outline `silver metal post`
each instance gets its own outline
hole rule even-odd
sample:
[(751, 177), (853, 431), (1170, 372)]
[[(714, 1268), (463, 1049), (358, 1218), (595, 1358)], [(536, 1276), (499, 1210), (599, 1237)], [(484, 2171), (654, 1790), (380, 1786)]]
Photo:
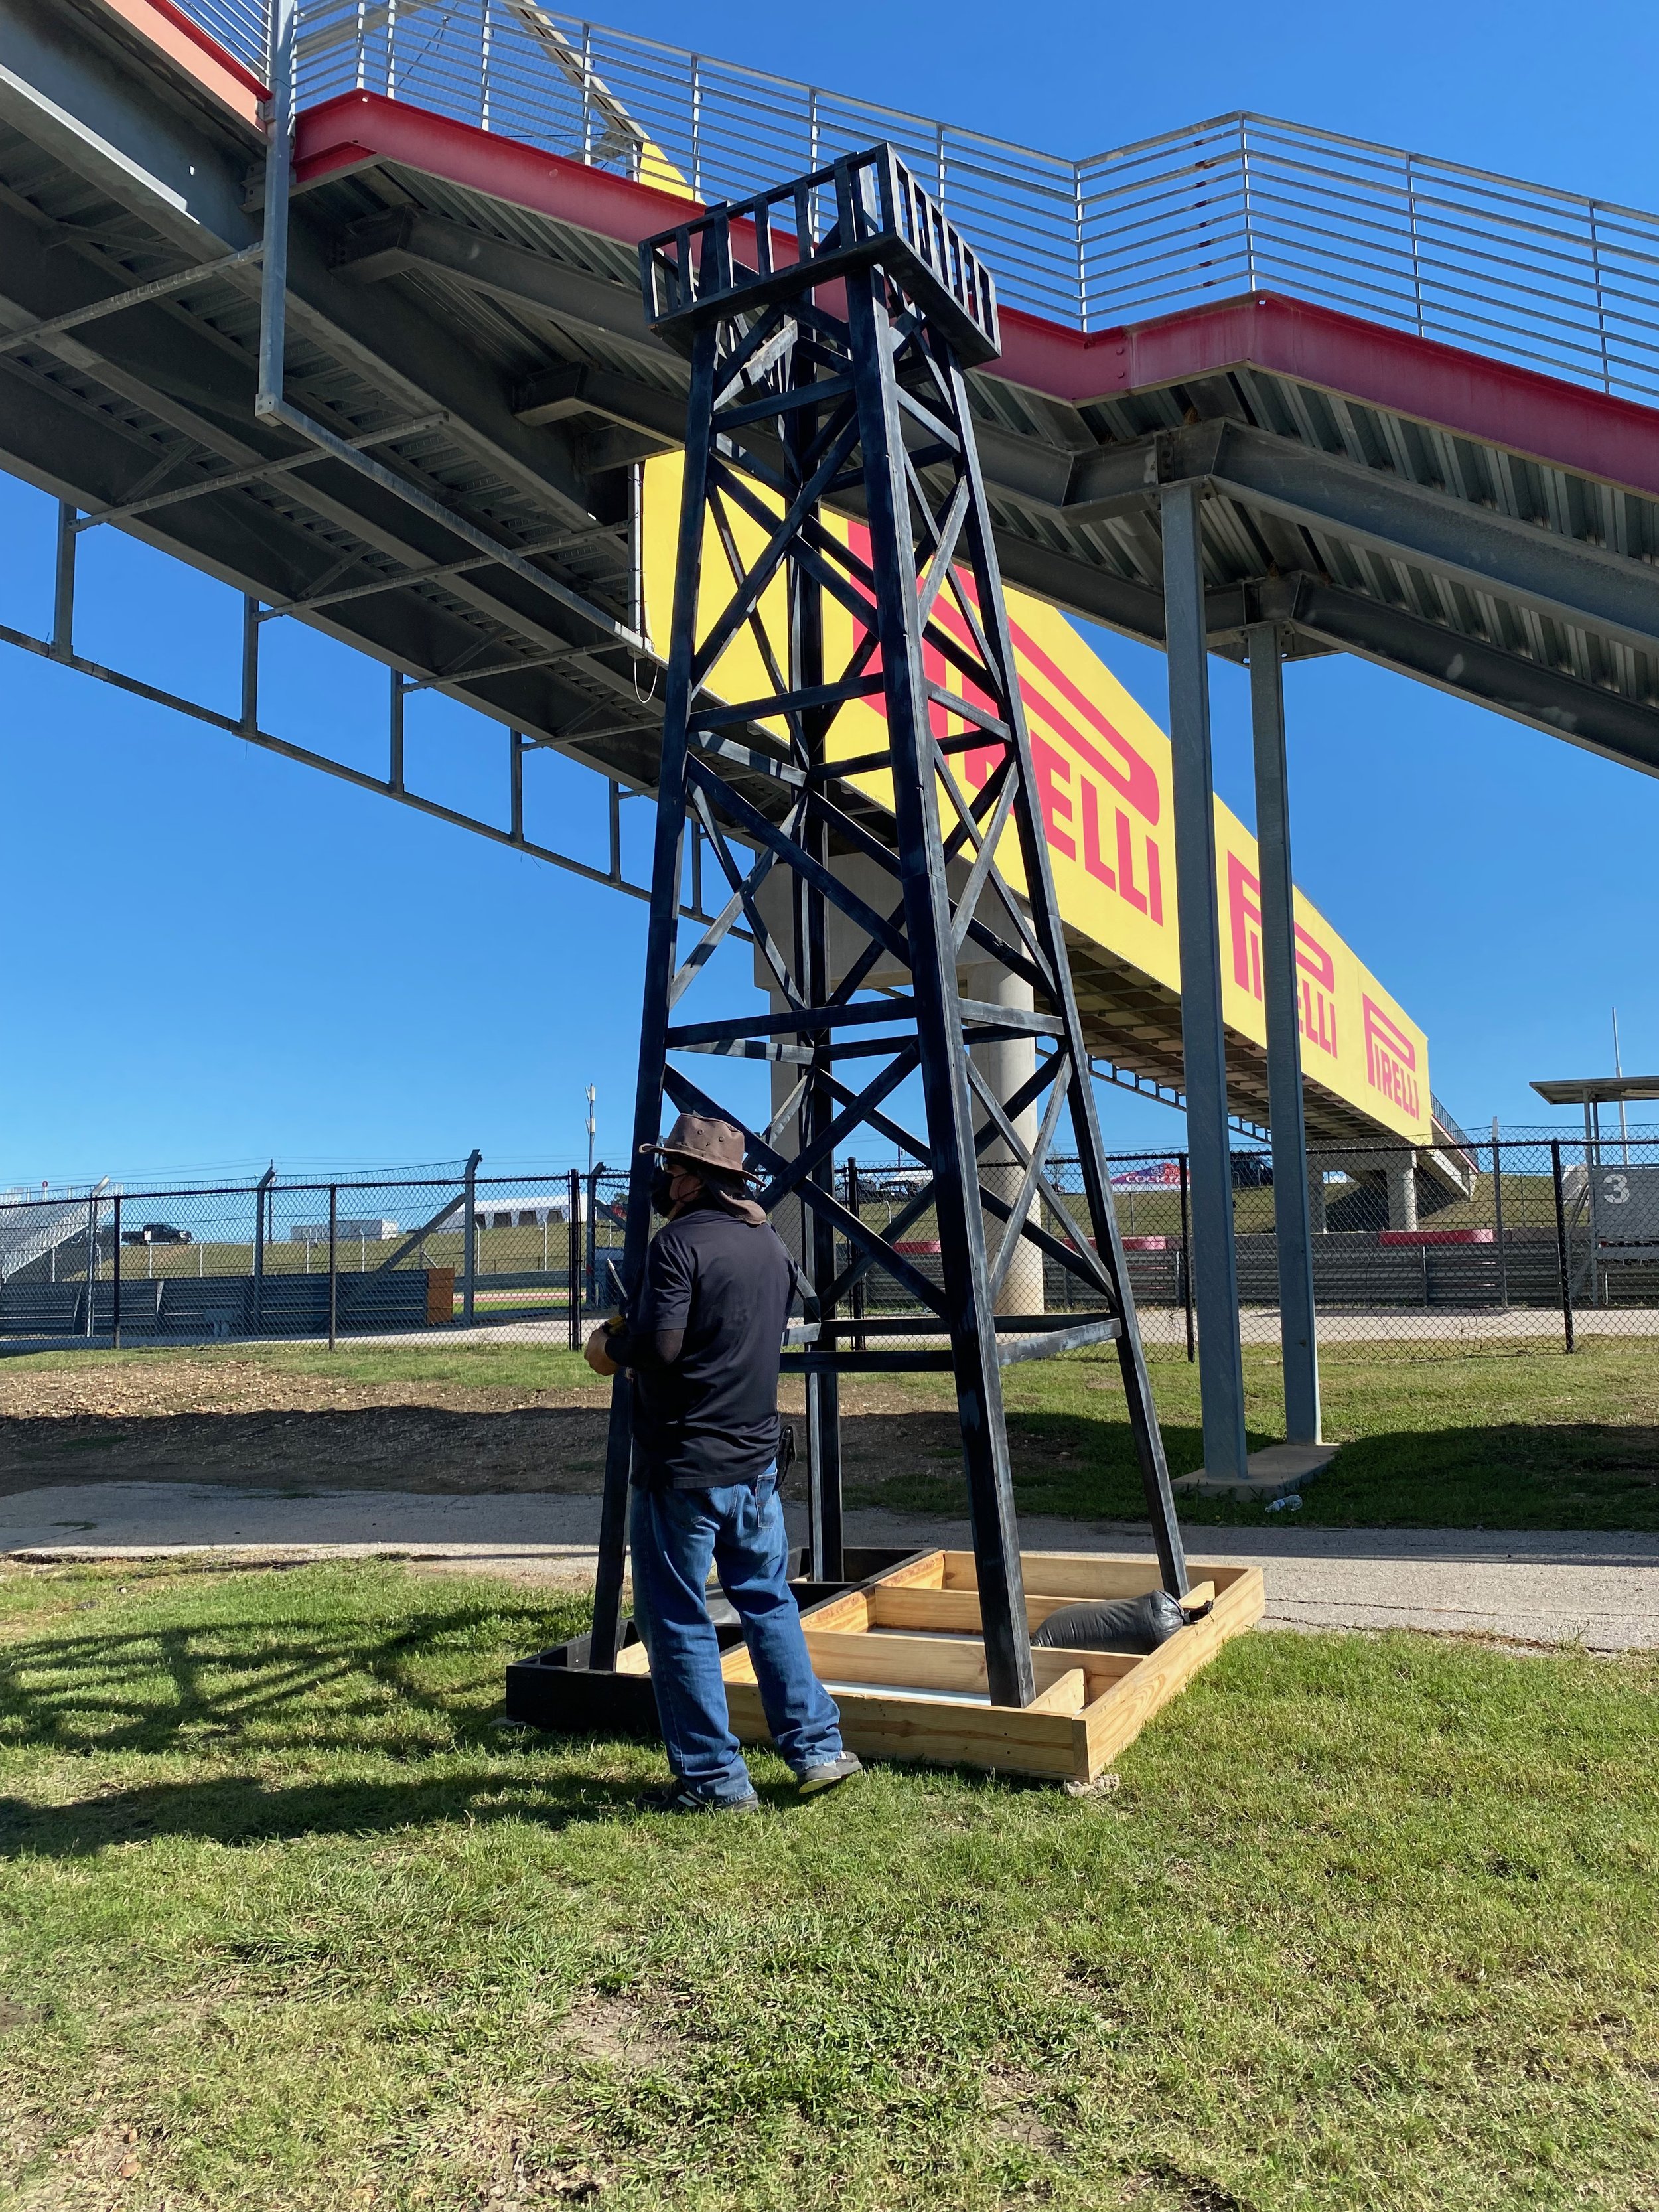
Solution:
[(1089, 309), (1085, 228), (1085, 211), (1081, 162), (1076, 162), (1073, 170), (1073, 224), (1077, 271), (1078, 320), (1079, 328), (1085, 331), (1089, 329)]
[(260, 634), (259, 601), (252, 596), (243, 597), (240, 725), (244, 733), (256, 733), (258, 727), (258, 702)]
[(1260, 624), (1246, 630), (1250, 676), (1262, 960), (1286, 1441), (1313, 1445), (1322, 1441), (1306, 1144), (1299, 1042), (1298, 980), (1296, 966), (1280, 631), (1276, 624)]
[(390, 671), (389, 736), (388, 784), (392, 795), (402, 795), (405, 790), (404, 743), (405, 678), (400, 670), (394, 668)]
[(1189, 1142), (1195, 1293), (1206, 1473), (1212, 1480), (1247, 1480), (1243, 1385), (1239, 1333), (1222, 997), (1200, 485), (1190, 481), (1165, 486), (1161, 496), (1181, 965), (1184, 1085)]
[(477, 1171), (482, 1158), (481, 1152), (475, 1149), (469, 1158), (465, 1172), (465, 1203), (463, 1239), (463, 1319), (470, 1325), (474, 1320), (477, 1250), (476, 1192)]
[(57, 536), (53, 618), (50, 652), (52, 659), (65, 662), (71, 659), (74, 608), (78, 511), (72, 502), (59, 501)]
[(1611, 394), (1612, 386), (1601, 252), (1595, 204), (1591, 202), (1589, 212), (1589, 228), (1595, 295), (1596, 319), (1601, 380), (1604, 392)]
[(700, 58), (695, 54), (690, 57), (690, 112), (691, 185), (693, 199), (702, 200), (702, 95)]
[(261, 262), (261, 315), (256, 415), (264, 417), (283, 400), (289, 191), (291, 178), (295, 100), (294, 57), (296, 0), (270, 0), (270, 120), (264, 186), (262, 223), (264, 250)]
[(589, 167), (592, 164), (592, 27), (585, 22), (582, 30), (580, 76), (582, 100), (582, 162)]
[(1409, 153), (1405, 157), (1405, 173), (1416, 329), (1419, 337), (1425, 334), (1420, 246), (1417, 217), (1413, 158)]
[(263, 1328), (264, 1279), (266, 1269), (266, 1250), (270, 1189), (274, 1182), (276, 1172), (273, 1161), (256, 1187), (256, 1216), (252, 1274), (252, 1325), (256, 1334)]
[[(646, 627), (644, 570), (644, 464), (634, 463), (629, 469), (629, 627), (643, 640)], [(636, 692), (639, 672), (635, 670)]]

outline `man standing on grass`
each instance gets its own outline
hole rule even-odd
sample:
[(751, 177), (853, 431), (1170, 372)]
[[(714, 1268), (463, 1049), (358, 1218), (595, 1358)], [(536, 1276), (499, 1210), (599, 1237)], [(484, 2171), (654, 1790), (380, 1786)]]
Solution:
[(641, 1802), (649, 1810), (694, 1813), (757, 1810), (757, 1799), (729, 1719), (718, 1641), (705, 1599), (710, 1565), (739, 1615), (772, 1736), (805, 1796), (830, 1789), (862, 1770), (842, 1743), (837, 1708), (814, 1675), (787, 1574), (788, 1548), (779, 1486), (778, 1375), (793, 1279), (792, 1261), (759, 1206), (747, 1194), (742, 1132), (725, 1121), (682, 1114), (661, 1146), (652, 1202), (666, 1221), (650, 1245), (643, 1285), (629, 1313), (594, 1330), (585, 1348), (589, 1366), (604, 1376), (629, 1370), (634, 1390), (634, 1503), (630, 1520), (635, 1615), (650, 1656), (651, 1677), (674, 1781)]

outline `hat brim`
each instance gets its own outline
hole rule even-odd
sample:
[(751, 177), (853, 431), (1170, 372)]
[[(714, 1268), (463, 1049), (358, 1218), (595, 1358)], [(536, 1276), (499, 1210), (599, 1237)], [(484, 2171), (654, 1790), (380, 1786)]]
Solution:
[(765, 1173), (749, 1169), (745, 1166), (734, 1167), (690, 1152), (683, 1147), (673, 1147), (659, 1143), (641, 1146), (640, 1151), (659, 1158), (683, 1160), (697, 1168), (706, 1168), (713, 1172), (736, 1177), (757, 1187), (766, 1180)]

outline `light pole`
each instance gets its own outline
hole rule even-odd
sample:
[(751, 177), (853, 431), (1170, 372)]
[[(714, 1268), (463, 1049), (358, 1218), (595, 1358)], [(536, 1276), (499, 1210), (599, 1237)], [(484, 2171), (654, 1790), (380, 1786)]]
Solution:
[(594, 1165), (596, 1130), (595, 1104), (596, 1099), (596, 1087), (590, 1084), (586, 1090), (587, 1112), (586, 1126), (588, 1151), (588, 1173), (591, 1179)]

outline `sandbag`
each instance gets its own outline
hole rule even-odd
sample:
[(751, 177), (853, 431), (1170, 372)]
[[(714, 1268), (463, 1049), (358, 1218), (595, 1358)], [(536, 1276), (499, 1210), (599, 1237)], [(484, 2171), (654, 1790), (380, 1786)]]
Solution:
[(1160, 1589), (1134, 1598), (1079, 1601), (1053, 1612), (1030, 1638), (1033, 1647), (1110, 1650), (1145, 1654), (1154, 1650), (1192, 1619), (1200, 1618), (1211, 1608), (1206, 1605), (1189, 1613), (1173, 1598)]

